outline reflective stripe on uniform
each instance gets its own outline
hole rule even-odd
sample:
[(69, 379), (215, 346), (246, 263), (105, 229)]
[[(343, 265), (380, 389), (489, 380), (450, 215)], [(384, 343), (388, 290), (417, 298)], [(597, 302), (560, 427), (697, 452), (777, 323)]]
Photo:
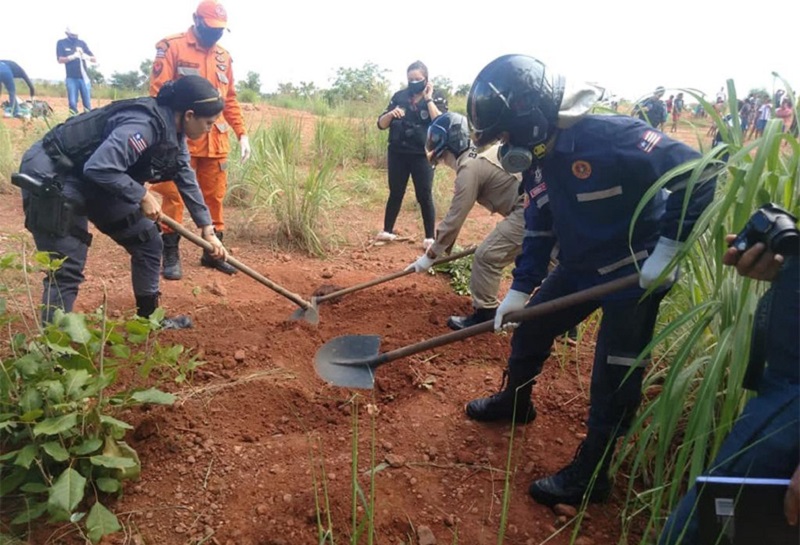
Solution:
[(525, 229), (524, 234), (524, 238), (550, 238), (554, 237), (554, 231), (534, 231)]
[(649, 362), (649, 358), (643, 359), (618, 356), (609, 355), (607, 358), (607, 363), (611, 365), (616, 365), (630, 367), (646, 367)]
[(544, 207), (545, 205), (549, 203), (549, 195), (545, 195), (539, 199), (535, 201), (538, 208), (540, 209)]
[(177, 69), (177, 73), (182, 76), (193, 75), (197, 76), (201, 76), (200, 69), (188, 67), (180, 66)]
[(632, 256), (628, 256), (618, 261), (597, 269), (598, 273), (602, 275), (605, 275), (631, 263), (637, 262), (648, 257), (650, 253), (646, 250), (641, 250)]
[(604, 190), (592, 192), (576, 194), (577, 202), (586, 202), (600, 200), (623, 194), (621, 185)]

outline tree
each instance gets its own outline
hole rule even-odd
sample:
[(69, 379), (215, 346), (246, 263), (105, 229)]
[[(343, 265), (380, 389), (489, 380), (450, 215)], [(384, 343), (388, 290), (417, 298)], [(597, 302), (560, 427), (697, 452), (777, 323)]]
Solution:
[(242, 93), (246, 88), (259, 94), (261, 93), (261, 86), (260, 75), (257, 73), (252, 71), (248, 71), (245, 79), (237, 82), (236, 87), (237, 93)]
[(87, 72), (92, 85), (101, 85), (105, 84), (105, 78), (103, 74), (92, 65), (87, 65)]
[(336, 79), (327, 93), (329, 102), (348, 100), (367, 102), (371, 102), (385, 99), (390, 84), (384, 74), (389, 71), (367, 61), (361, 68), (348, 68), (340, 67), (337, 71)]
[(311, 99), (317, 94), (318, 90), (313, 82), (307, 82), (301, 81), (299, 85), (299, 94), (303, 97), (307, 99)]
[(278, 95), (287, 96), (297, 96), (297, 90), (291, 82), (287, 82), (283, 83), (278, 83)]
[(461, 84), (463, 85), (459, 85), (455, 93), (455, 96), (462, 96), (466, 97), (468, 94), (471, 87), (471, 84)]
[(453, 83), (449, 78), (442, 76), (437, 76), (432, 79), (432, 83), (435, 89), (442, 93), (446, 99), (450, 99), (452, 95)]
[(148, 84), (152, 72), (153, 60), (147, 59), (140, 63), (140, 71), (143, 77), (142, 82), (143, 86)]
[(111, 77), (109, 82), (112, 87), (128, 90), (140, 90), (142, 83), (142, 78), (139, 71), (130, 71), (124, 73), (114, 72)]

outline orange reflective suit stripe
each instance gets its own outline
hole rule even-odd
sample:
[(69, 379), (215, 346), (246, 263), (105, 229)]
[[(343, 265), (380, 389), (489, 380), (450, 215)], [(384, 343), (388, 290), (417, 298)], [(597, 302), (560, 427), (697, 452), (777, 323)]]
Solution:
[[(199, 75), (211, 82), (219, 91), (225, 102), (222, 114), (209, 133), (195, 140), (186, 140), (194, 168), (197, 159), (215, 159), (215, 161), (199, 161), (200, 169), (195, 168), (198, 180), (215, 226), (219, 230), (223, 230), (222, 203), (227, 185), (227, 156), (230, 150), (229, 127), (239, 139), (246, 132), (241, 108), (236, 97), (235, 84), (232, 68), (232, 60), (228, 51), (217, 44), (207, 50), (198, 43), (194, 30), (191, 28), (185, 32), (170, 36), (158, 42), (150, 80), (150, 94), (155, 97), (163, 84), (186, 75)], [(164, 213), (181, 222), (183, 214), (183, 204), (173, 183), (165, 182), (150, 187), (163, 196), (162, 208)]]

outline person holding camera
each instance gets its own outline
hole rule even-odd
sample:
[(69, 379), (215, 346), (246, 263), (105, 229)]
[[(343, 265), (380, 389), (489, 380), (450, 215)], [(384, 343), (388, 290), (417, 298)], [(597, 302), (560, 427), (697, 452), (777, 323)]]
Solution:
[(426, 156), (425, 147), (428, 128), (433, 120), (448, 110), (447, 100), (443, 94), (433, 88), (426, 65), (420, 61), (416, 61), (407, 68), (408, 86), (393, 95), (388, 106), (376, 122), (380, 130), (389, 129), (388, 153), (387, 160), (389, 195), (385, 210), (383, 230), (375, 238), (380, 241), (394, 241), (398, 236), (392, 231), (401, 208), (409, 177), (413, 180), (416, 198), (421, 210), (424, 228), (423, 250), (427, 250), (434, 243), (435, 209), (432, 193), (433, 169)]
[[(728, 235), (727, 240), (731, 245), (723, 256), (723, 263), (735, 269), (741, 276), (771, 282), (770, 288), (759, 300), (753, 326), (750, 357), (743, 387), (757, 392), (756, 397), (750, 399), (725, 440), (708, 471), (709, 475), (718, 476), (791, 479), (784, 500), (784, 511), (788, 524), (796, 526), (800, 517), (800, 280), (799, 233), (796, 226), (796, 217), (774, 205), (767, 205), (756, 212), (740, 236)], [(668, 520), (659, 540), (660, 545), (693, 545), (698, 543), (697, 499), (699, 491), (696, 484), (687, 493)]]
[[(51, 130), (23, 154), (19, 174), (12, 175), (12, 182), (22, 188), (25, 226), (32, 233), (38, 250), (51, 253), (55, 258), (66, 258), (58, 269), (44, 276), (42, 322), (52, 322), (56, 309), (71, 311), (84, 277), (83, 272), (92, 235), (87, 230), (89, 221), (131, 255), (131, 275), (138, 316), (149, 317), (158, 306), (162, 243), (157, 223), (161, 215), (160, 203), (143, 184), (174, 179), (204, 239), (214, 247), (214, 258), (225, 259), (226, 251), (215, 235), (211, 218), (190, 163), (186, 139), (196, 138), (208, 132), (222, 110), (225, 103), (211, 83), (199, 76), (187, 76), (161, 88), (157, 97), (122, 100), (71, 118)], [(162, 326), (167, 328), (190, 327), (188, 317), (163, 320)]]

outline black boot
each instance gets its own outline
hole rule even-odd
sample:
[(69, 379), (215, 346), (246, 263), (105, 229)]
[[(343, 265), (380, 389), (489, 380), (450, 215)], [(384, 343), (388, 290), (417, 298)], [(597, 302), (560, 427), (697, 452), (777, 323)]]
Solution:
[(523, 377), (509, 371), (504, 371), (503, 380), (505, 388), (501, 387), (501, 391), (489, 397), (472, 400), (466, 406), (466, 414), (471, 419), (484, 422), (502, 421), (513, 422), (520, 425), (532, 422), (536, 417), (536, 411), (531, 399), (533, 381), (531, 377)]
[[(238, 271), (232, 266), (223, 260), (214, 259), (209, 253), (204, 250), (200, 261), (202, 266), (213, 268), (229, 275), (235, 274)], [(221, 243), (223, 239), (223, 232), (217, 232), (216, 235)]]
[(492, 308), (490, 309), (475, 309), (474, 313), (468, 316), (451, 316), (448, 320), (447, 324), (450, 329), (459, 330), (487, 321), (494, 320), (496, 312), (496, 308)]
[(166, 233), (162, 235), (163, 244), (162, 265), (162, 274), (165, 279), (170, 280), (180, 280), (182, 277), (182, 270), (180, 261), (179, 248), (180, 235), (177, 233)]
[(576, 506), (583, 503), (585, 495), (588, 503), (604, 502), (610, 494), (612, 485), (608, 475), (608, 470), (613, 453), (614, 442), (609, 443), (609, 438), (601, 434), (593, 433), (591, 431), (579, 447), (571, 463), (553, 475), (532, 482), (529, 488), (529, 493), (536, 502), (552, 507), (557, 504), (567, 504)]
[[(159, 306), (159, 294), (152, 294), (154, 295), (135, 296), (137, 308), (137, 315), (148, 319)], [(165, 317), (160, 324), (162, 329), (180, 329), (191, 328), (193, 324), (190, 318), (184, 315), (179, 315), (172, 318)]]

